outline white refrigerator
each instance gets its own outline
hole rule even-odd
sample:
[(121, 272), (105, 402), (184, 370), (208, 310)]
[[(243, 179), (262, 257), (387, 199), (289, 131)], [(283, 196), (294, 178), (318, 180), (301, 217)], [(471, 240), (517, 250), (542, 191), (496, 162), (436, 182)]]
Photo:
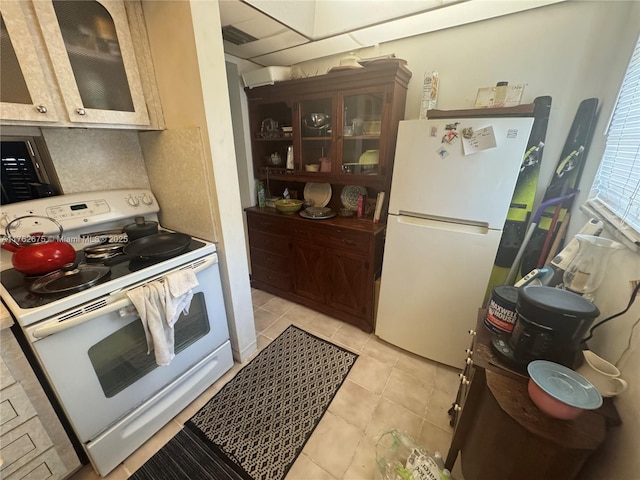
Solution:
[(509, 118), (501, 117), (448, 120), (410, 120), (400, 121), (390, 196), (386, 238), (375, 332), (378, 337), (392, 344), (426, 358), (455, 367), (463, 367), (470, 341), (468, 331), (475, 327), (478, 309), (482, 304), (534, 118)]

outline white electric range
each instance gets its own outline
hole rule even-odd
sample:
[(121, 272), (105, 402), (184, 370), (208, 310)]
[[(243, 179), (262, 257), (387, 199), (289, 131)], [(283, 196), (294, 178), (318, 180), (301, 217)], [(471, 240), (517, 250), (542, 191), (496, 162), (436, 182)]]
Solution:
[[(29, 277), (15, 270), (11, 262), (12, 253), (3, 249), (0, 258), (0, 296), (13, 315), (75, 434), (97, 472), (106, 475), (198, 396), (233, 365), (228, 329), (215, 244), (201, 239), (191, 238), (178, 249), (159, 250), (160, 255), (126, 255), (126, 246), (102, 259), (88, 258), (86, 247), (111, 245), (112, 237), (93, 233), (105, 231), (117, 232), (140, 216), (151, 222), (158, 220), (159, 204), (150, 190), (128, 189), (62, 195), (2, 206), (0, 225), (4, 230), (10, 223), (10, 235), (15, 238), (37, 232), (50, 236), (60, 234), (56, 222), (63, 228), (62, 240), (71, 244), (77, 252), (75, 265), (69, 267), (63, 276), (59, 271), (40, 277)], [(175, 325), (175, 357), (168, 366), (156, 366), (153, 351), (149, 355), (143, 326), (127, 295), (127, 291), (182, 269), (193, 269), (198, 281), (188, 313), (181, 316)], [(187, 235), (160, 227), (157, 236), (170, 240)], [(55, 279), (42, 291), (42, 279), (49, 276)], [(153, 247), (153, 235), (142, 239)], [(122, 233), (115, 236), (122, 247)], [(100, 271), (99, 279), (92, 271)]]

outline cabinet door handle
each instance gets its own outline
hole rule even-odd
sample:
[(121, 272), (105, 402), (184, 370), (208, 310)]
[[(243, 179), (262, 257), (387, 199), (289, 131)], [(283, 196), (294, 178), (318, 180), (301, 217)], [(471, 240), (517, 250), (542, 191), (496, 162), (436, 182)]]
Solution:
[(86, 110), (83, 108), (79, 108), (77, 109), (76, 110), (77, 114), (82, 116), (86, 115)]
[(344, 239), (343, 238), (343, 243), (350, 246), (355, 246), (356, 244), (356, 242), (350, 240)]
[(38, 112), (43, 114), (47, 113), (48, 110), (47, 110), (46, 106), (42, 105), (38, 105), (36, 108)]

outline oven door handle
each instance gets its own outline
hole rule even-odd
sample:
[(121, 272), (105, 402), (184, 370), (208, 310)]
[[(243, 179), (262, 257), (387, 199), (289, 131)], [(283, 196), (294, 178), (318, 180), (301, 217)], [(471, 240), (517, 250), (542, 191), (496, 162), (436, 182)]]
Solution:
[(103, 307), (93, 311), (70, 318), (72, 319), (65, 320), (35, 328), (32, 333), (33, 337), (40, 339), (59, 332), (70, 329), (108, 313), (119, 310), (132, 304), (128, 297), (123, 297)]
[[(33, 337), (40, 339), (75, 327), (108, 313), (110, 313), (132, 305), (130, 299), (125, 295), (117, 300), (101, 308), (61, 321), (47, 325), (40, 326), (35, 328), (32, 333)], [(193, 268), (195, 274), (217, 263), (217, 255), (215, 255)]]

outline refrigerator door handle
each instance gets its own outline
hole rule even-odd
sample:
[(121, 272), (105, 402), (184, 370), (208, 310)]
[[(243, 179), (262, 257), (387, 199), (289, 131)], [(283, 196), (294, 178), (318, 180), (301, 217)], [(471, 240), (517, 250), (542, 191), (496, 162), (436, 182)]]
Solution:
[(403, 224), (426, 228), (431, 228), (456, 232), (480, 235), (485, 235), (490, 231), (487, 223), (474, 222), (457, 219), (451, 219), (442, 217), (432, 216), (410, 212), (401, 211), (398, 216), (398, 222)]

